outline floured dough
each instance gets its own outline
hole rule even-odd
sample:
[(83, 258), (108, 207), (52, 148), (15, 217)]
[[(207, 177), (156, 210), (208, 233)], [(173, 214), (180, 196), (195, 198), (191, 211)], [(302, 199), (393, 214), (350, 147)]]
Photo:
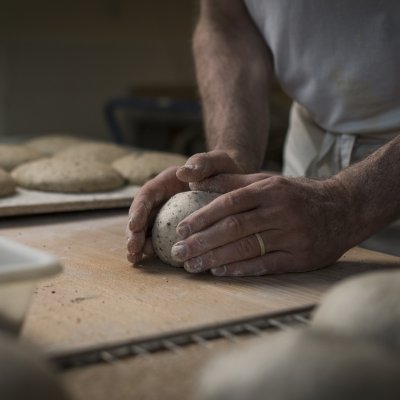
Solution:
[(0, 197), (4, 197), (13, 194), (15, 191), (16, 184), (15, 182), (9, 174), (5, 171), (1, 169), (0, 170)]
[(103, 162), (108, 164), (119, 158), (129, 154), (130, 150), (121, 146), (111, 143), (94, 142), (92, 143), (87, 143), (75, 145), (68, 148), (56, 154), (56, 157), (61, 158), (73, 160), (91, 160), (96, 161)]
[(171, 251), (172, 247), (178, 240), (176, 232), (176, 228), (179, 223), (190, 214), (208, 204), (220, 195), (219, 193), (212, 193), (201, 191), (189, 191), (176, 194), (168, 200), (160, 210), (155, 219), (152, 231), (152, 241), (154, 249), (158, 257), (164, 262), (172, 266), (179, 267), (183, 267), (183, 262), (179, 262), (173, 259), (171, 255)]
[(30, 189), (55, 192), (78, 193), (85, 193), (107, 191), (115, 189), (124, 185), (124, 179), (110, 166), (104, 163), (93, 161), (80, 161), (56, 158), (47, 158), (22, 165), (12, 172), (12, 176), (20, 186)]
[(124, 176), (130, 183), (140, 185), (157, 175), (165, 169), (171, 166), (177, 166), (184, 165), (187, 159), (184, 155), (161, 152), (148, 152), (144, 151), (133, 153), (117, 160), (112, 164), (114, 168)]
[(69, 135), (65, 134), (53, 134), (49, 135), (45, 135), (35, 138), (31, 139), (26, 142), (26, 145), (36, 150), (45, 155), (52, 155), (69, 147), (83, 142), (83, 139)]
[(0, 144), (0, 167), (7, 171), (11, 171), (12, 170), (19, 165), (30, 161), (38, 159), (43, 157), (43, 155), (34, 149), (28, 147), (23, 145), (13, 144)]
[(267, 335), (261, 340), (215, 359), (210, 363), (206, 364), (198, 389), (196, 400), (263, 400), (267, 399), (280, 400), (397, 400), (400, 392), (400, 359), (384, 348), (368, 343), (310, 330), (292, 330), (272, 335)]
[(325, 296), (315, 314), (312, 322), (314, 326), (326, 329), (334, 333), (351, 336), (357, 340), (362, 339), (369, 340), (398, 350), (400, 355), (400, 271), (381, 271), (383, 272), (370, 273), (349, 279), (335, 286)]

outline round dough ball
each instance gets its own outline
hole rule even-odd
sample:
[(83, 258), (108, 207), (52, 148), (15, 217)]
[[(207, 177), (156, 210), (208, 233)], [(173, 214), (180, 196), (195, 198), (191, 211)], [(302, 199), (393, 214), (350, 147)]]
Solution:
[(370, 340), (397, 349), (400, 353), (400, 271), (385, 271), (376, 273), (368, 273), (362, 276), (349, 279), (335, 286), (323, 299), (313, 318), (313, 326), (323, 328), (335, 333), (348, 335), (358, 339)]
[(0, 398), (6, 400), (36, 399), (49, 400), (64, 400), (68, 398), (60, 382), (52, 369), (46, 364), (41, 355), (29, 347), (6, 335), (0, 335)]
[(136, 152), (114, 161), (113, 166), (122, 176), (132, 184), (141, 185), (150, 179), (154, 177), (167, 168), (173, 166), (180, 166), (185, 164), (187, 159), (186, 157), (179, 154), (175, 154), (162, 152)]
[(124, 185), (124, 180), (112, 167), (106, 164), (94, 161), (79, 161), (64, 159), (50, 158), (35, 161), (22, 165), (13, 171), (12, 175), (19, 185), (29, 189), (56, 192), (84, 193), (108, 191), (118, 188)]
[(111, 143), (91, 142), (93, 143), (85, 143), (71, 146), (64, 150), (57, 153), (54, 157), (61, 158), (70, 160), (83, 161), (96, 161), (105, 163), (110, 164), (115, 160), (129, 153), (130, 150), (121, 146)]
[(51, 134), (49, 135), (45, 135), (35, 138), (31, 139), (26, 142), (26, 145), (33, 148), (39, 152), (44, 155), (52, 155), (67, 148), (71, 146), (76, 145), (84, 141), (84, 140), (70, 135), (64, 134)]
[(10, 174), (9, 174), (5, 171), (1, 169), (0, 170), (0, 197), (4, 197), (12, 194), (15, 193), (16, 184), (15, 182), (12, 178)]
[(400, 363), (398, 358), (384, 348), (360, 341), (353, 341), (343, 337), (338, 337), (314, 330), (292, 330), (265, 337), (257, 342), (235, 351), (216, 358), (205, 366), (198, 388), (197, 400), (263, 400), (267, 399), (280, 400), (393, 400), (397, 399), (400, 392)]
[(172, 266), (179, 267), (183, 267), (183, 263), (172, 259), (171, 254), (172, 247), (178, 240), (176, 233), (176, 227), (182, 220), (195, 211), (206, 205), (219, 196), (219, 193), (212, 193), (199, 191), (180, 192), (169, 199), (160, 210), (156, 217), (152, 231), (152, 241), (154, 249), (158, 257), (164, 262)]
[(18, 166), (24, 163), (41, 158), (44, 156), (35, 150), (26, 146), (22, 145), (12, 144), (0, 144), (0, 167), (7, 171), (11, 171)]

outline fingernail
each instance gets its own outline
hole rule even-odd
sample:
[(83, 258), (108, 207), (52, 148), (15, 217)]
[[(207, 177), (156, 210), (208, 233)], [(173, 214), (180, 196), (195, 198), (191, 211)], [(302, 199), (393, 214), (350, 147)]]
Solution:
[(128, 240), (126, 245), (129, 252), (134, 253), (134, 246), (135, 242), (131, 239), (129, 240)]
[(181, 167), (187, 170), (192, 171), (198, 168), (197, 167), (195, 164), (186, 164)]
[(134, 229), (136, 224), (137, 216), (138, 215), (135, 214), (131, 215), (131, 216), (129, 220), (129, 229), (133, 230)]
[(224, 276), (226, 274), (227, 270), (226, 266), (222, 266), (222, 267), (213, 268), (211, 269), (211, 273), (216, 276)]
[(184, 267), (188, 272), (195, 273), (203, 272), (203, 262), (202, 257), (196, 257), (194, 258), (193, 258), (184, 263)]
[(188, 225), (184, 224), (180, 225), (178, 225), (176, 231), (178, 236), (182, 239), (184, 239), (190, 236), (190, 228)]
[(187, 257), (188, 250), (186, 244), (183, 242), (178, 242), (172, 247), (171, 252), (171, 256), (178, 261), (184, 261)]
[(134, 264), (136, 264), (141, 261), (142, 257), (143, 256), (139, 253), (128, 253), (127, 256), (128, 261)]

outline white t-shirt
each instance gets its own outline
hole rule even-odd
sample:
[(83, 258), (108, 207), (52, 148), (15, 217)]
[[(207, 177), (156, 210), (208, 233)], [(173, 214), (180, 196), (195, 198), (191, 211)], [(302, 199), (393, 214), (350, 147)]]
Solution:
[(400, 0), (244, 0), (251, 15), (271, 50), (273, 55), (275, 72), (283, 88), (291, 98), (307, 109), (312, 119), (326, 131), (343, 134), (372, 134), (400, 130)]

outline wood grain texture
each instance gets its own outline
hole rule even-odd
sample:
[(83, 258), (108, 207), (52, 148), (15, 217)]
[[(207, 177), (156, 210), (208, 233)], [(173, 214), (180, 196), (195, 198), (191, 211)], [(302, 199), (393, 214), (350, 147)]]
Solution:
[[(101, 364), (87, 368), (70, 370), (65, 372), (61, 375), (62, 381), (74, 400), (85, 400), (89, 399), (102, 400), (116, 399), (121, 400), (161, 400), (192, 400), (197, 391), (200, 374), (212, 357), (235, 349), (242, 344), (257, 340), (246, 338), (237, 343), (233, 343), (225, 340), (220, 340), (210, 343), (207, 348), (200, 346), (191, 346), (178, 353), (168, 352), (158, 353), (148, 357), (142, 356), (126, 359), (113, 364)], [(271, 333), (267, 333), (262, 337), (267, 337)]]
[(156, 259), (146, 259), (140, 267), (133, 267), (125, 260), (125, 228), (127, 220), (126, 211), (98, 211), (41, 216), (19, 217), (0, 221), (0, 234), (24, 243), (53, 253), (61, 259), (66, 270), (60, 276), (40, 283), (35, 293), (33, 302), (23, 330), (23, 336), (49, 349), (73, 349), (100, 343), (108, 343), (173, 330), (186, 328), (268, 312), (277, 311), (317, 302), (325, 291), (337, 281), (358, 273), (385, 268), (399, 268), (400, 258), (357, 248), (348, 252), (333, 266), (315, 272), (257, 277), (233, 278), (217, 278), (208, 274), (192, 275), (181, 269), (166, 266)]

